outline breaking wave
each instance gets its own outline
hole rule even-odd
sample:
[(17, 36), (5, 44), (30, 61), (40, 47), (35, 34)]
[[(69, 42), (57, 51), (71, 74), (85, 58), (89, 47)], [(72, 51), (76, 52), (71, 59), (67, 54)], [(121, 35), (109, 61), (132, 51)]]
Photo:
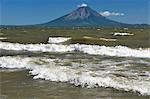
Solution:
[(0, 49), (9, 50), (14, 50), (18, 51), (19, 49), (19, 51), (23, 50), (28, 51), (33, 51), (50, 52), (70, 52), (77, 51), (89, 54), (96, 55), (105, 55), (109, 56), (126, 57), (135, 57), (146, 58), (150, 58), (150, 49), (133, 49), (123, 46), (110, 47), (94, 45), (75, 44), (68, 45), (64, 45), (60, 44), (62, 45), (52, 44), (24, 44), (12, 43), (0, 42)]
[(65, 42), (71, 39), (72, 38), (59, 37), (49, 37), (48, 43), (51, 43), (56, 44)]
[(135, 34), (128, 33), (124, 33), (116, 32), (112, 35), (117, 36), (131, 36)]
[(8, 38), (5, 37), (0, 37), (0, 40), (4, 40)]
[[(150, 85), (149, 81), (145, 81), (138, 79), (130, 79), (122, 77), (116, 77), (112, 75), (111, 74), (110, 72), (102, 71), (95, 71), (89, 70), (85, 68), (80, 68), (76, 69), (71, 66), (62, 66), (59, 64), (58, 63), (59, 59), (52, 59), (40, 57), (23, 57), (15, 56), (17, 57), (7, 56), (3, 56), (5, 57), (0, 57), (0, 67), (5, 68), (18, 68), (23, 69), (21, 68), (29, 69), (31, 74), (34, 75), (33, 79), (42, 79), (59, 82), (68, 82), (77, 86), (85, 87), (89, 88), (98, 87), (109, 87), (114, 88), (119, 90), (132, 91), (141, 93), (143, 95), (150, 95)], [(58, 62), (55, 62), (56, 61)]]
[(141, 49), (143, 48), (137, 49), (133, 49), (123, 46), (109, 47), (96, 45), (92, 45), (76, 44), (65, 45), (59, 44), (24, 44), (12, 43), (4, 42), (0, 42), (0, 49), (7, 50), (24, 51), (32, 51), (49, 52), (70, 52), (77, 51), (82, 52), (87, 54), (98, 55), (114, 56), (119, 57), (133, 57), (146, 58), (150, 58), (150, 51), (149, 47), (148, 49)]

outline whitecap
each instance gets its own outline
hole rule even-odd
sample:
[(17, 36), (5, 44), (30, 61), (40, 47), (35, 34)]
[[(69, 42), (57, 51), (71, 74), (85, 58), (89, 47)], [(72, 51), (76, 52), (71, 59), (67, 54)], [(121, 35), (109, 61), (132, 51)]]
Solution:
[(110, 39), (104, 38), (100, 38), (100, 40), (107, 41), (117, 41), (117, 39)]
[(56, 44), (65, 42), (71, 39), (72, 38), (59, 37), (49, 37), (48, 43)]
[(4, 40), (8, 38), (5, 37), (0, 37), (0, 40)]
[(135, 34), (130, 33), (126, 33), (122, 32), (124, 33), (116, 32), (112, 34), (115, 36), (131, 36)]
[(108, 56), (125, 57), (129, 57), (146, 58), (150, 58), (150, 49), (145, 49), (139, 48), (141, 49), (135, 49), (129, 48), (125, 46), (119, 46), (111, 47), (95, 45), (76, 44), (65, 45), (59, 44), (24, 44), (12, 43), (4, 42), (0, 42), (0, 49), (7, 50), (24, 51), (31, 51), (35, 52), (33, 51), (48, 52), (63, 52), (61, 53), (68, 52), (72, 52), (77, 51), (82, 52), (87, 54), (96, 55), (104, 55)]
[(95, 40), (96, 38), (96, 40), (109, 41), (117, 41), (117, 39), (113, 39), (105, 38), (97, 38), (86, 36), (82, 37), (86, 39), (91, 39)]

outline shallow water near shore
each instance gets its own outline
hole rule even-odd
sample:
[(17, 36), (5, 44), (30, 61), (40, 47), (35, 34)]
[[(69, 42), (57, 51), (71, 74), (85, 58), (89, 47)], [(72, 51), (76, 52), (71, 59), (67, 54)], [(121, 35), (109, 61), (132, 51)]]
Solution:
[(35, 80), (32, 79), (32, 76), (29, 76), (28, 71), (24, 70), (19, 70), (15, 71), (11, 70), (11, 72), (7, 68), (6, 72), (0, 72), (1, 76), (1, 96), (0, 94), (1, 99), (117, 99), (115, 98), (120, 99), (147, 99), (150, 97), (148, 96), (142, 96), (136, 93), (130, 92), (119, 91), (112, 88), (105, 88), (101, 87), (97, 88), (92, 88), (88, 89), (86, 88), (76, 87), (73, 85), (66, 83), (60, 83), (47, 81), (39, 79)]
[(150, 79), (150, 63), (149, 58), (120, 57), (109, 56), (93, 55), (86, 54), (79, 52), (73, 52), (59, 53), (51, 52), (51, 53), (20, 51), (13, 51), (1, 50), (2, 53), (0, 59), (0, 67), (1, 65), (0, 72), (1, 78), (0, 82), (1, 88), (1, 95), (2, 99), (9, 99), (11, 96), (11, 99), (43, 99), (75, 99), (107, 99), (109, 98), (114, 99), (123, 97), (123, 99), (127, 99), (136, 98), (144, 99), (149, 98), (150, 90), (150, 83), (149, 85)]

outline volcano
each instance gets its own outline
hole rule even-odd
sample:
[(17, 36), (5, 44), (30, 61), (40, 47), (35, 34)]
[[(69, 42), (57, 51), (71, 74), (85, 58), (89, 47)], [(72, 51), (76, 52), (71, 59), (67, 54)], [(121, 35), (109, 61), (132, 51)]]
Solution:
[(54, 20), (40, 25), (43, 25), (41, 26), (56, 27), (78, 27), (82, 26), (80, 27), (85, 26), (99, 26), (110, 27), (114, 27), (114, 26), (116, 27), (129, 26), (129, 24), (122, 23), (118, 22), (108, 19), (105, 17), (101, 15), (97, 12), (88, 6), (86, 5), (88, 4), (83, 4), (81, 5), (74, 11), (57, 19)]

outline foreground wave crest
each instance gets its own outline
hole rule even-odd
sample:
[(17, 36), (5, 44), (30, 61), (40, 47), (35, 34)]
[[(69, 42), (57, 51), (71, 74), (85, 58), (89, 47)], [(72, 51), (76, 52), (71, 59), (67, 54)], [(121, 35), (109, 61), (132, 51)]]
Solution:
[[(0, 57), (0, 67), (5, 68), (16, 68), (23, 69), (21, 68), (29, 69), (31, 74), (34, 75), (34, 79), (38, 79), (38, 78), (52, 81), (63, 82), (68, 82), (77, 86), (88, 87), (86, 88), (99, 87), (109, 87), (114, 88), (120, 90), (131, 91), (138, 92), (144, 95), (150, 95), (150, 85), (149, 80), (140, 80), (140, 78), (138, 79), (130, 79), (122, 77), (117, 77), (113, 75), (111, 75), (111, 71), (96, 70), (96, 71), (85, 68), (77, 67), (77, 62), (74, 68), (74, 66), (65, 66), (58, 64), (58, 60), (61, 64), (63, 62), (59, 59), (52, 59), (41, 57), (23, 57), (15, 56), (17, 57), (7, 56), (3, 56), (5, 57)], [(102, 61), (101, 63), (104, 63), (101, 65), (106, 65), (104, 64), (106, 63)]]

